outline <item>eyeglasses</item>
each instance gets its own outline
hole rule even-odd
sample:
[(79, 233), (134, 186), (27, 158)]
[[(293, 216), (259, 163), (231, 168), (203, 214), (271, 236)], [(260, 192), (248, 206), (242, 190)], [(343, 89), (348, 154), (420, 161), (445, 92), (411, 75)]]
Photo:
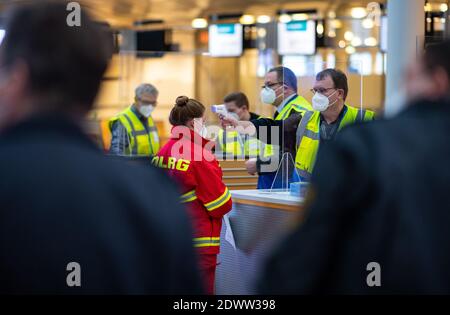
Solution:
[(282, 82), (278, 82), (274, 83), (266, 84), (261, 87), (262, 89), (267, 88), (271, 88), (277, 85), (284, 85), (284, 83)]
[(314, 89), (310, 89), (311, 93), (314, 94), (319, 93), (323, 95), (329, 91), (330, 90), (336, 90), (336, 88), (320, 88), (316, 89), (312, 88)]
[(150, 105), (155, 106), (157, 105), (157, 101), (151, 102), (144, 100), (143, 100), (139, 98), (138, 100), (142, 105), (146, 106)]

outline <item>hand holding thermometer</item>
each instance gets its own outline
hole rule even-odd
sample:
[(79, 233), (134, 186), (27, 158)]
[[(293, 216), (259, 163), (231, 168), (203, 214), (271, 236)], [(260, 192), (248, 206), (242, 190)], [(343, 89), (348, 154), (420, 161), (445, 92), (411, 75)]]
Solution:
[(233, 113), (229, 113), (226, 108), (226, 106), (222, 104), (223, 105), (212, 105), (211, 107), (211, 111), (219, 116), (223, 128), (228, 128), (235, 127), (239, 124), (238, 123), (237, 115)]
[(220, 116), (227, 116), (228, 114), (228, 112), (225, 105), (221, 104), (223, 105), (212, 105), (211, 107), (211, 111), (216, 114)]
[(251, 121), (241, 121), (236, 113), (231, 112), (231, 113), (227, 111), (225, 105), (211, 105), (211, 111), (219, 116), (221, 123), (223, 129), (229, 129), (226, 131), (237, 131), (241, 134), (247, 134), (251, 136), (256, 136), (256, 129), (254, 125)]

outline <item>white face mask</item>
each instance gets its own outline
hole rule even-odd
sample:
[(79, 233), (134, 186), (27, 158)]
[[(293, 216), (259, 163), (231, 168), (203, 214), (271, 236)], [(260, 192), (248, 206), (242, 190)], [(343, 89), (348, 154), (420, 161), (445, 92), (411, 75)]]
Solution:
[(236, 119), (238, 121), (240, 121), (240, 117), (235, 113), (234, 112), (232, 113), (228, 113), (227, 115), (228, 117)]
[(140, 105), (139, 111), (143, 116), (147, 118), (151, 115), (155, 108), (153, 105), (142, 105), (141, 107)]
[(268, 87), (263, 88), (260, 93), (260, 97), (261, 101), (265, 104), (272, 105), (274, 104), (277, 98), (276, 94), (276, 90), (277, 90), (280, 88), (282, 88), (282, 86), (275, 90), (274, 90)]
[(199, 118), (200, 119), (194, 119), (194, 131), (198, 134), (204, 138), (206, 138), (207, 134), (207, 129), (204, 123), (203, 119)]
[(315, 111), (323, 112), (327, 110), (330, 106), (334, 105), (337, 101), (337, 100), (331, 104), (330, 105), (329, 98), (329, 97), (333, 96), (337, 91), (337, 89), (335, 92), (328, 97), (322, 94), (317, 92), (314, 96), (312, 100), (312, 106)]
[(206, 127), (207, 126), (203, 126), (199, 134), (204, 138), (206, 138), (208, 134), (208, 131)]

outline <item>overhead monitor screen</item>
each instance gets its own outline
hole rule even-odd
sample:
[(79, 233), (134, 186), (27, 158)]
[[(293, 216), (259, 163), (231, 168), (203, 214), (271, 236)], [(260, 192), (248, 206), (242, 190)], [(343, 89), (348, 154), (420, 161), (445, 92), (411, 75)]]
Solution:
[(216, 25), (211, 25), (209, 28), (209, 50), (210, 56), (215, 57), (238, 57), (242, 55), (243, 49), (243, 29), (241, 24), (218, 24)]
[(281, 55), (314, 55), (316, 51), (316, 21), (294, 21), (287, 23), (278, 23), (278, 53)]

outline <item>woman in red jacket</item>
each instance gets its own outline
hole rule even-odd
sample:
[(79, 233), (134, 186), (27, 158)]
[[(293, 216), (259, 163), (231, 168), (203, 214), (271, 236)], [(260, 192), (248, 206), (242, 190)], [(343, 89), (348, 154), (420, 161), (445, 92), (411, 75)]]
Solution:
[(217, 160), (211, 151), (214, 144), (202, 137), (205, 118), (205, 107), (198, 101), (182, 96), (177, 98), (175, 107), (171, 111), (169, 119), (173, 126), (170, 140), (151, 161), (154, 165), (168, 170), (169, 174), (180, 184), (182, 191), (181, 202), (185, 204), (193, 223), (194, 234), (193, 239), (193, 245), (197, 248), (200, 262), (200, 268), (208, 294), (214, 294), (214, 287), (215, 273), (220, 245), (220, 235), (222, 223), (222, 217), (231, 210), (232, 204), (231, 196), (229, 191), (222, 181), (222, 171)]

